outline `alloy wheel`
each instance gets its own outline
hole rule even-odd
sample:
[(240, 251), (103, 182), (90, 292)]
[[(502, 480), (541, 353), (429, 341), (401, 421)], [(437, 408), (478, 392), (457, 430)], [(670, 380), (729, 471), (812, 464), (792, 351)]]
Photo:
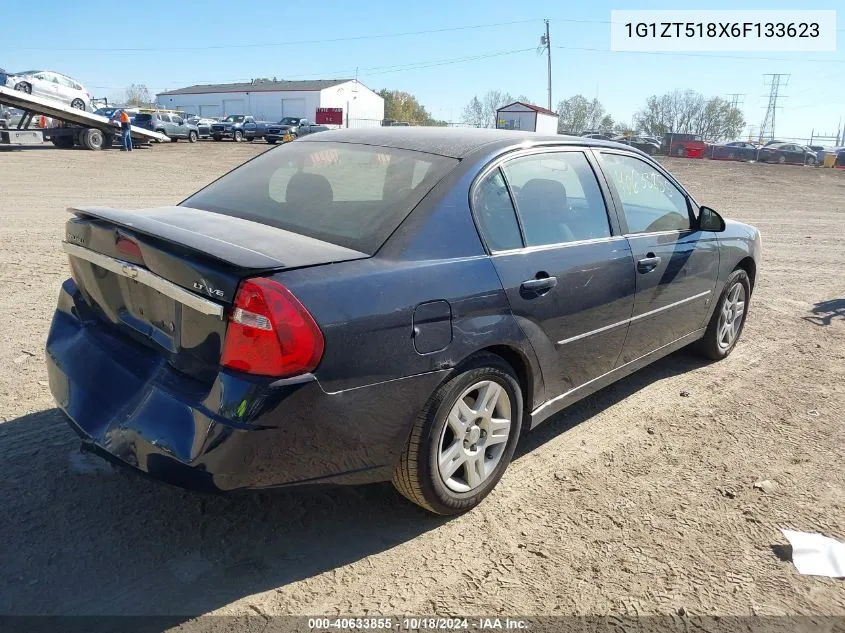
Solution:
[(720, 313), (717, 330), (717, 340), (720, 349), (725, 350), (730, 349), (735, 342), (741, 328), (745, 312), (746, 300), (746, 294), (744, 286), (740, 283), (736, 283), (725, 296)]
[(495, 470), (502, 457), (509, 438), (512, 424), (512, 412), (511, 401), (505, 388), (494, 380), (483, 380), (466, 389), (456, 401), (449, 414), (438, 443), (438, 470), (443, 483), (452, 491), (462, 493), (470, 492), (482, 485)]

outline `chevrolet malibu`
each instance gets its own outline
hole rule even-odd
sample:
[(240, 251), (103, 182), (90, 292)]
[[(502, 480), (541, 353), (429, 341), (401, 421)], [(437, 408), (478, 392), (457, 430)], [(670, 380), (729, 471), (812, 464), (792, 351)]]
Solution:
[(385, 128), (314, 134), (259, 155), (175, 206), (132, 211), (97, 207), (72, 208), (63, 245), (73, 274), (62, 286), (47, 343), (50, 389), (86, 448), (163, 481), (199, 490), (218, 491), (314, 483), (358, 484), (390, 480), (406, 498), (435, 513), (455, 514), (476, 506), (502, 478), (522, 434), (574, 402), (688, 344), (715, 361), (731, 354), (742, 331), (760, 260), (760, 237), (753, 227), (722, 219), (715, 210), (701, 205), (659, 164), (635, 148), (599, 140), (492, 130)]

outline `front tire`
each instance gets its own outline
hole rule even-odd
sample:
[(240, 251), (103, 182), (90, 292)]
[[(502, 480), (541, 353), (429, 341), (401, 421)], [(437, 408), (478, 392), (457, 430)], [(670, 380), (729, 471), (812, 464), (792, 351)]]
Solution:
[(193, 131), (190, 131), (188, 136), (188, 140), (190, 143), (194, 143), (198, 141), (198, 136), (197, 132)]
[(464, 366), (461, 371), (438, 388), (417, 418), (408, 442), (394, 471), (393, 484), (400, 493), (414, 503), (436, 514), (453, 515), (467, 511), (479, 504), (496, 485), (510, 462), (521, 431), (523, 399), (519, 384), (508, 364), (498, 356), (486, 354), (477, 357)]
[(244, 137), (243, 132), (239, 130), (235, 130), (233, 134), (233, 140), (238, 143), (242, 142)]
[(14, 89), (31, 95), (32, 89), (30, 84), (26, 82), (20, 82), (14, 86)]
[(733, 350), (742, 332), (746, 320), (751, 293), (750, 280), (745, 270), (737, 269), (728, 277), (717, 305), (702, 339), (697, 342), (696, 347), (701, 354), (713, 360), (720, 360), (728, 356)]

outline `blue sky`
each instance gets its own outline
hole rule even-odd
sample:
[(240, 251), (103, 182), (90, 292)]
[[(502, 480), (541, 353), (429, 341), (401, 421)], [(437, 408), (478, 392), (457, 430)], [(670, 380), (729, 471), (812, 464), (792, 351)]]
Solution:
[[(653, 54), (609, 52), (610, 9), (736, 9), (836, 9), (842, 0), (767, 1), (725, 2), (720, 0), (671, 2), (641, 0), (576, 2), (521, 0), (433, 0), (408, 4), (375, 0), (363, 3), (332, 0), (291, 4), (266, 0), (231, 1), (195, 0), (106, 3), (89, 0), (43, 0), (38, 3), (39, 29), (6, 28), (0, 44), (0, 65), (11, 71), (34, 68), (55, 70), (77, 78), (96, 96), (115, 97), (130, 83), (144, 83), (154, 92), (199, 83), (235, 81), (264, 76), (293, 79), (355, 77), (374, 90), (384, 87), (412, 91), (436, 118), (459, 121), (463, 107), (473, 96), (494, 89), (526, 95), (540, 105), (546, 105), (546, 59), (536, 52), (545, 17), (551, 20), (554, 102), (577, 93), (599, 98), (613, 117), (628, 121), (649, 95), (677, 89), (695, 89), (707, 96), (744, 93), (743, 109), (748, 124), (760, 125), (766, 102), (763, 73), (791, 73), (777, 117), (777, 136), (806, 138), (812, 130), (834, 133), (845, 114), (845, 19), (839, 17), (837, 53), (797, 53)], [(121, 23), (131, 16), (149, 20), (150, 28), (130, 29)], [(406, 34), (441, 29), (435, 33)]]

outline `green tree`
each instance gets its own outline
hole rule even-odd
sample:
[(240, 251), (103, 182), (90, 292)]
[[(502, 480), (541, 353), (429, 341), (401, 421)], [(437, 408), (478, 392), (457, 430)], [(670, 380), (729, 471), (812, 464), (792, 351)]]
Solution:
[(660, 95), (653, 95), (647, 98), (645, 106), (635, 115), (635, 122), (638, 129), (646, 134), (661, 135), (666, 133), (699, 134), (706, 141), (718, 141), (737, 137), (745, 126), (744, 116), (740, 110), (731, 106), (728, 101), (719, 97), (707, 98), (693, 90), (677, 91)]
[(413, 125), (424, 126), (446, 126), (447, 122), (434, 119), (431, 115), (415, 96), (405, 91), (382, 89), (377, 93), (384, 99), (385, 107), (385, 113), (384, 117), (386, 120), (407, 121)]
[(578, 94), (559, 102), (557, 112), (559, 116), (558, 123), (558, 131), (562, 133), (581, 134), (587, 131), (604, 130), (612, 130), (614, 123), (612, 117), (606, 114), (604, 106), (596, 99), (589, 100), (582, 95)]
[(489, 128), (496, 128), (496, 122), (497, 110), (502, 107), (518, 101), (530, 104), (530, 100), (524, 94), (515, 99), (510, 93), (497, 90), (490, 90), (481, 97), (475, 96), (465, 107), (462, 114), (462, 122), (472, 127)]

